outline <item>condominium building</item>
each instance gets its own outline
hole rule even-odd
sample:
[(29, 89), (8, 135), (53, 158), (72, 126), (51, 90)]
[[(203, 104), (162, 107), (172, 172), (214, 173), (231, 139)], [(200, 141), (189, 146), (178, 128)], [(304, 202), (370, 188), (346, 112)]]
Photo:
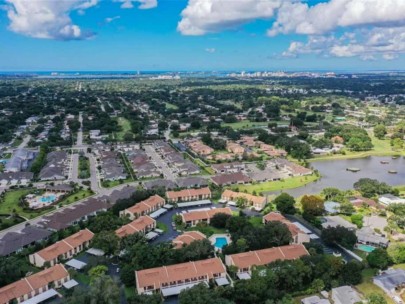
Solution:
[(166, 192), (166, 196), (168, 200), (168, 202), (175, 203), (179, 202), (180, 201), (194, 201), (207, 199), (211, 198), (211, 192), (209, 188), (205, 187), (206, 188), (194, 189), (187, 189), (179, 191), (168, 191)]
[(223, 213), (230, 215), (232, 215), (232, 210), (228, 207), (224, 208), (218, 208), (214, 209), (204, 210), (191, 211), (186, 213), (182, 213), (181, 215), (183, 223), (184, 223), (190, 226), (195, 226), (199, 223), (204, 222), (210, 225), (210, 221), (212, 217), (216, 214)]
[(154, 195), (145, 200), (138, 203), (131, 207), (120, 212), (120, 216), (127, 216), (132, 220), (144, 215), (148, 215), (156, 211), (165, 205), (165, 200), (161, 197), (158, 195)]
[(204, 283), (208, 284), (210, 281), (214, 281), (220, 282), (226, 280), (226, 269), (222, 262), (219, 258), (211, 258), (211, 259), (189, 262), (168, 266), (147, 269), (139, 271), (135, 271), (136, 285), (138, 294), (149, 294), (155, 292), (161, 292), (163, 296), (177, 295), (183, 290), (200, 283)]
[(38, 267), (43, 267), (45, 263), (49, 262), (49, 266), (52, 266), (58, 263), (60, 259), (69, 259), (89, 246), (90, 242), (94, 235), (90, 230), (84, 229), (60, 241), (37, 252), (33, 254), (29, 255), (29, 259), (30, 263)]
[(146, 234), (149, 231), (155, 228), (156, 228), (156, 222), (155, 220), (148, 216), (141, 216), (130, 223), (121, 227), (115, 231), (116, 235), (121, 238), (136, 233)]
[[(57, 264), (51, 267), (8, 285), (0, 288), (0, 304), (21, 303), (39, 295), (49, 291), (52, 288), (58, 288), (62, 286), (62, 284), (70, 280), (70, 276), (67, 270), (61, 264)], [(40, 302), (31, 302), (35, 304)]]

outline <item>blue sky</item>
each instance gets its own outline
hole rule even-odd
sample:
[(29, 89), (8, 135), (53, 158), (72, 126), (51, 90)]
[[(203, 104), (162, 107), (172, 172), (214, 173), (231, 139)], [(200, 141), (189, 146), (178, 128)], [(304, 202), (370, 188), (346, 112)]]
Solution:
[[(8, 0), (0, 11), (0, 71), (121, 70), (318, 70), (386, 70), (404, 67), (405, 38), (401, 35), (405, 18), (399, 14), (394, 21), (391, 11), (387, 11), (387, 19), (376, 20), (372, 13), (361, 20), (349, 9), (335, 6), (333, 2), (353, 2), (357, 6), (366, 0), (352, 0), (308, 1), (301, 3), (291, 0), (260, 0), (264, 6), (254, 8), (252, 0), (176, 0), (158, 0), (157, 6), (139, 10), (137, 1), (133, 0), (134, 8), (126, 9), (121, 7), (122, 3), (110, 1), (95, 1), (83, 9), (77, 7), (92, 0), (63, 0), (76, 2), (77, 6), (55, 7), (55, 0), (41, 0), (31, 3), (27, 13), (19, 6), (33, 0)], [(216, 1), (224, 3), (207, 11), (194, 10), (199, 4)], [(44, 7), (56, 17), (54, 24), (40, 21)], [(392, 1), (395, 10), (401, 12), (405, 7), (403, 0), (367, 0), (375, 2)], [(328, 10), (341, 18), (334, 20), (326, 20), (318, 25), (319, 15), (327, 14)], [(305, 20), (295, 20), (292, 11), (303, 9), (308, 15)], [(317, 11), (318, 2), (328, 5)], [(62, 34), (61, 27), (69, 29), (69, 33)], [(179, 22), (186, 19), (184, 27), (178, 26)], [(382, 42), (380, 38), (389, 36), (389, 40)], [(281, 24), (280, 29), (275, 29), (274, 23)], [(284, 8), (285, 3), (290, 1), (291, 6)], [(187, 7), (189, 12), (181, 15)], [(10, 17), (10, 11), (14, 13), (14, 17)], [(239, 1), (236, 6), (232, 1)], [(80, 27), (80, 34), (75, 33)], [(383, 33), (389, 30), (389, 35)]]

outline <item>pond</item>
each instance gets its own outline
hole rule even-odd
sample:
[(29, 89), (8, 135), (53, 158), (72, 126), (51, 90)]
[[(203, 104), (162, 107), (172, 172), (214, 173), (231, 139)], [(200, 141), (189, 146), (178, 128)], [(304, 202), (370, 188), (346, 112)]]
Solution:
[[(368, 178), (375, 179), (381, 182), (385, 182), (391, 186), (400, 185), (405, 185), (405, 158), (401, 157), (394, 159), (391, 157), (387, 157), (369, 156), (371, 157), (364, 158), (340, 160), (335, 160), (312, 162), (310, 166), (319, 171), (322, 177), (318, 181), (299, 188), (286, 190), (284, 191), (295, 197), (307, 194), (316, 194), (321, 192), (324, 188), (333, 187), (343, 190), (348, 190), (353, 188), (353, 184), (361, 178)], [(359, 168), (360, 172), (352, 172), (345, 170), (348, 168)], [(397, 174), (388, 173), (391, 170), (396, 170)], [(280, 194), (280, 191), (272, 193)]]

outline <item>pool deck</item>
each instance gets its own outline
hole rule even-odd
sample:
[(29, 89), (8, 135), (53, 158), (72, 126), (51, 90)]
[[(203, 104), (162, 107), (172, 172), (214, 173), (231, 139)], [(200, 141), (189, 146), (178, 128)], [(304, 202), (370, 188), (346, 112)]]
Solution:
[[(215, 246), (216, 240), (218, 238), (225, 238), (227, 241), (228, 246), (232, 241), (229, 234), (213, 234), (209, 239), (212, 245)], [(217, 251), (221, 251), (221, 248), (219, 248), (215, 247), (215, 248)]]

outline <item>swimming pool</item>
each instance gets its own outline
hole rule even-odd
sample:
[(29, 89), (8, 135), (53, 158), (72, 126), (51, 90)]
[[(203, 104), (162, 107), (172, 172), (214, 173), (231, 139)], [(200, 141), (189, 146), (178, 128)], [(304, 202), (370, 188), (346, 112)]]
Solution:
[(357, 247), (359, 250), (369, 253), (373, 251), (374, 249), (375, 251), (375, 247), (369, 245), (359, 244), (358, 243)]
[(56, 200), (56, 196), (54, 195), (50, 195), (48, 196), (43, 196), (39, 198), (39, 201), (42, 203), (48, 203), (48, 204), (52, 203)]
[(226, 245), (228, 245), (228, 242), (226, 237), (216, 237), (215, 240), (214, 246), (217, 248), (221, 249)]

